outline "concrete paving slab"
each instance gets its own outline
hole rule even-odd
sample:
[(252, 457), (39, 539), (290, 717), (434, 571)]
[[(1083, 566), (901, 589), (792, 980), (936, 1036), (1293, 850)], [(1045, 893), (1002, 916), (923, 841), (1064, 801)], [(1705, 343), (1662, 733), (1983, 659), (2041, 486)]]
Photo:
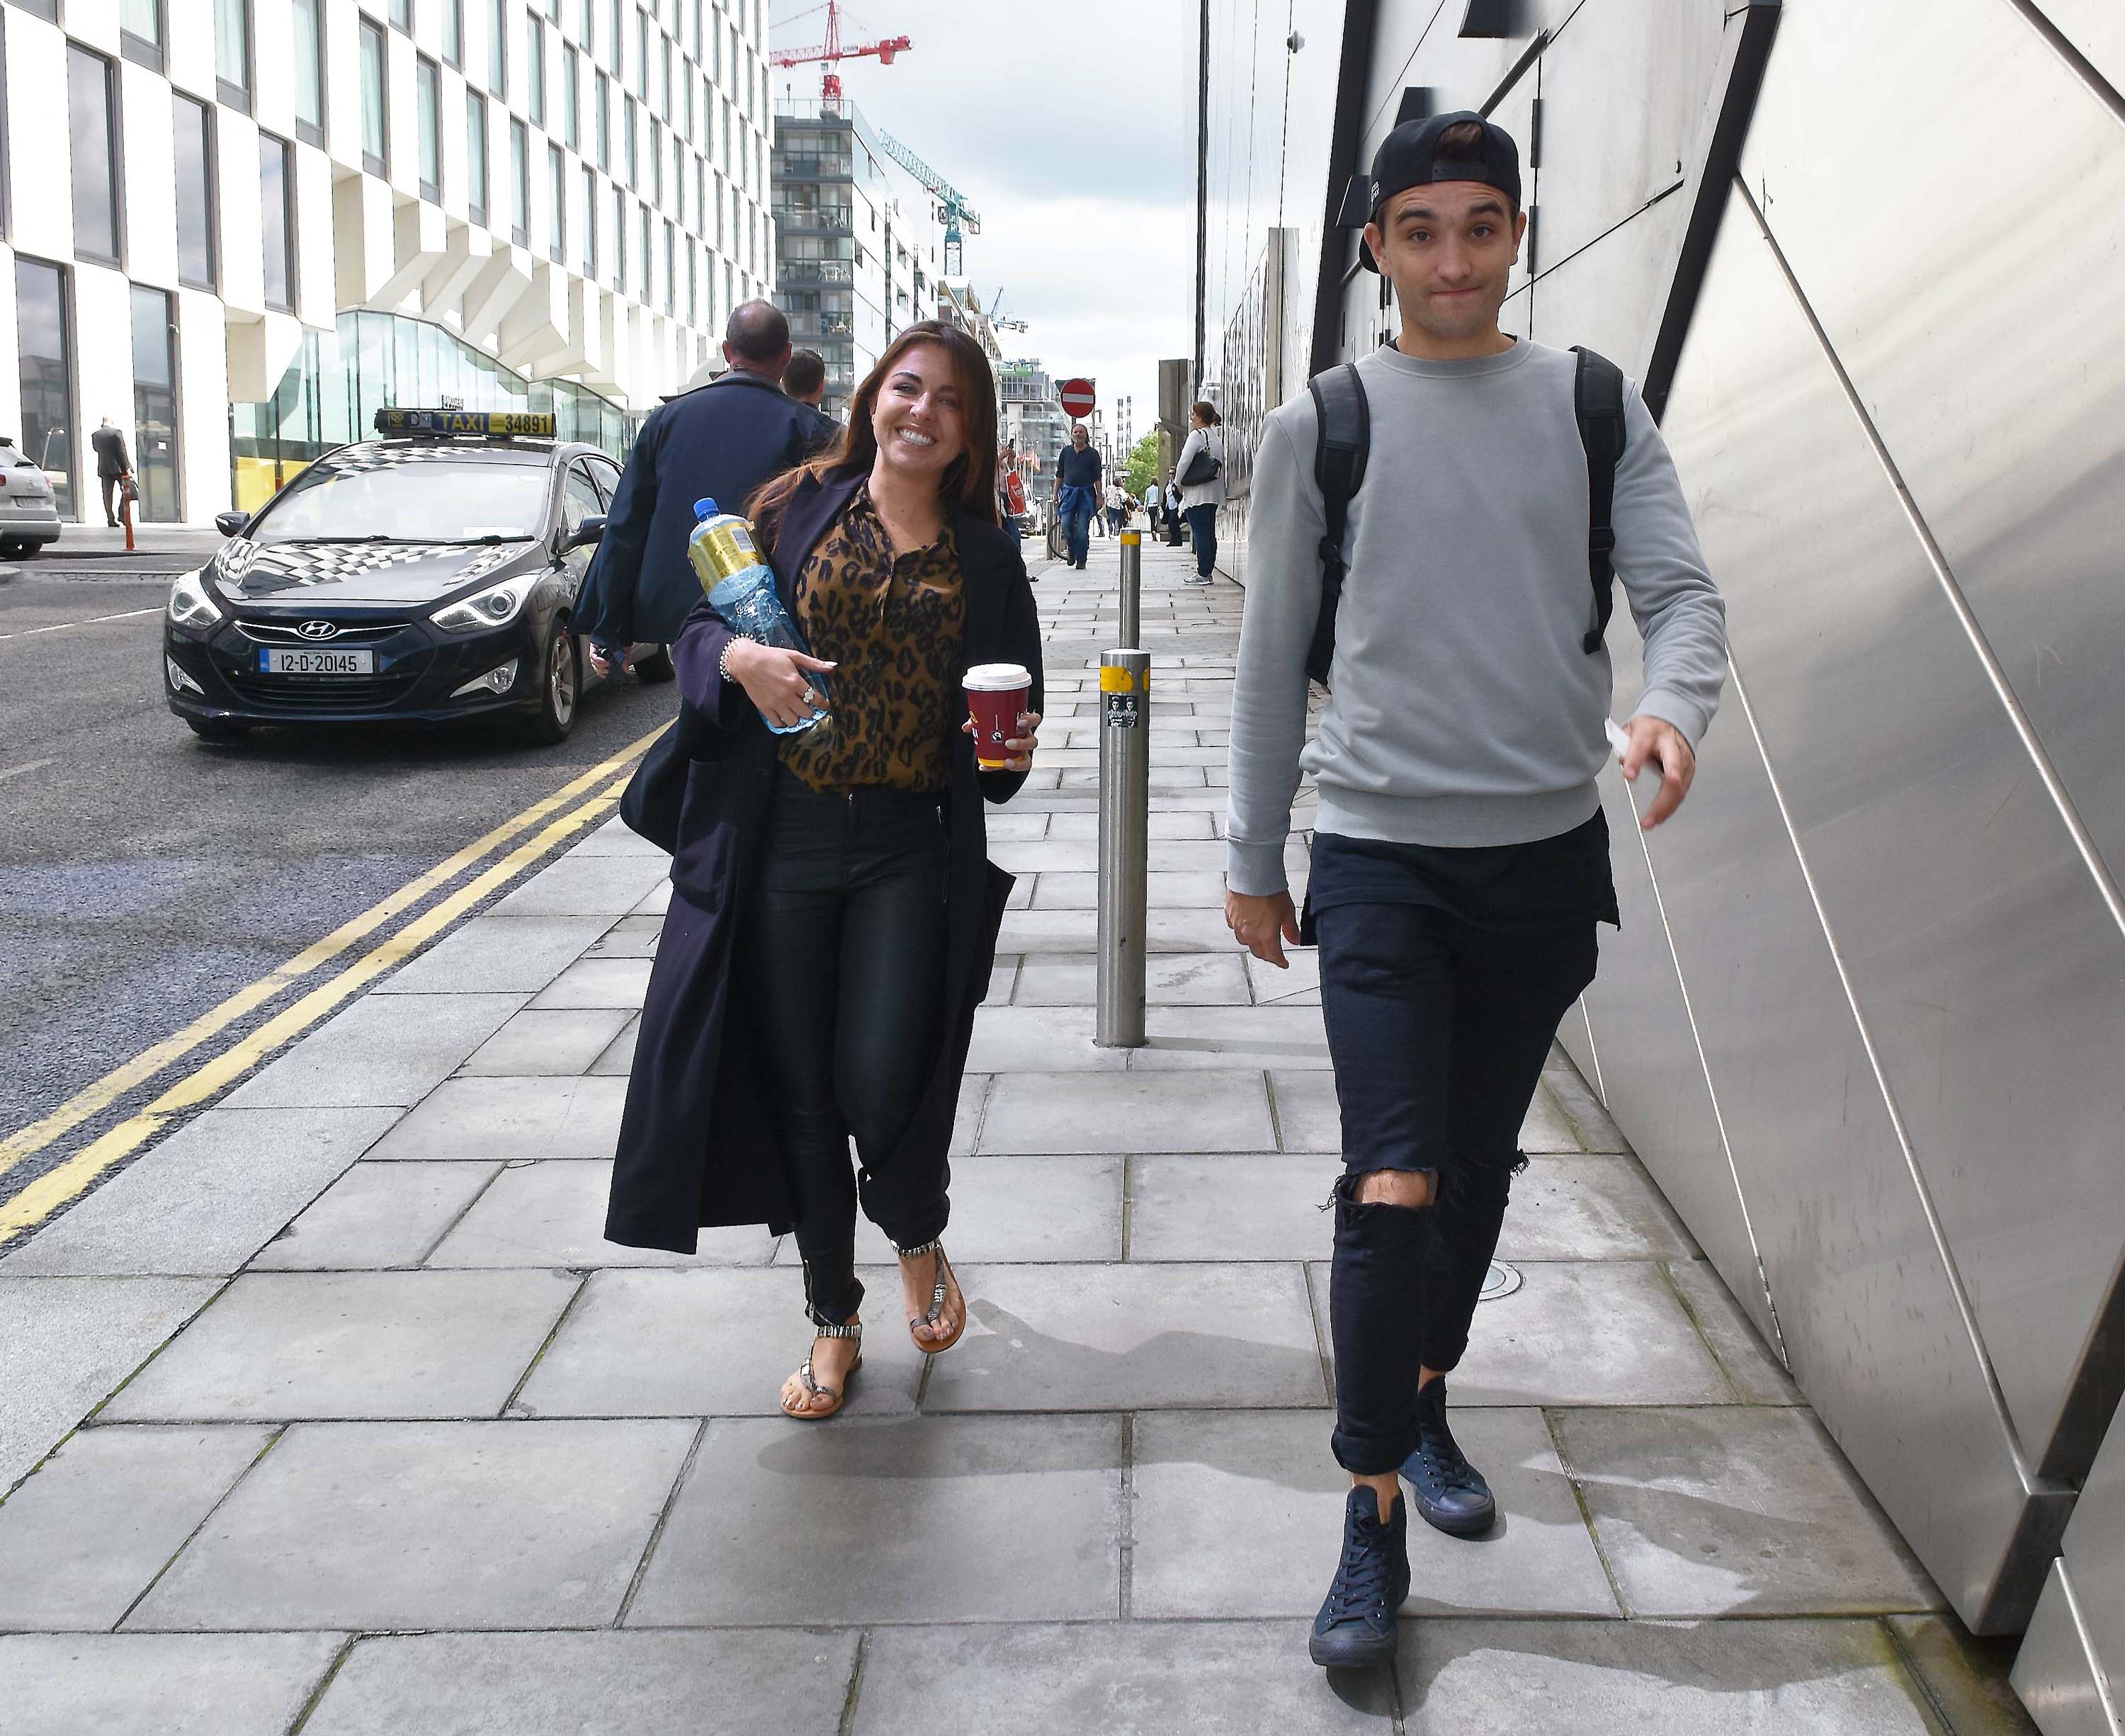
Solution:
[(449, 1273), (244, 1273), (106, 1407), (108, 1419), (168, 1421), (365, 1417), (464, 1417), (498, 1414), (578, 1283), (572, 1274), (544, 1272)]
[(667, 880), (648, 892), (628, 913), (631, 916), (662, 918), (669, 910), (673, 890)]
[(1260, 1151), (1275, 1146), (1268, 1102), (1260, 1073), (1223, 1074), (1011, 1074), (996, 1080), (980, 1128), (980, 1150), (1036, 1155), (1080, 1152)]
[(1497, 1253), (1507, 1260), (1690, 1258), (1698, 1250), (1684, 1227), (1633, 1157), (1576, 1155), (1531, 1156), (1528, 1169), (1515, 1180)]
[(967, 1065), (973, 1070), (998, 1075), (1056, 1072), (1120, 1072), (1128, 1067), (1131, 1056), (1123, 1049), (1099, 1047), (1094, 1044), (1095, 1016), (1091, 1006), (990, 1005), (984, 1005), (978, 1014)]
[(490, 914), (501, 916), (572, 915), (603, 915), (614, 920), (636, 910), (659, 884), (668, 887), (669, 860), (658, 855), (588, 856), (571, 854), (559, 859), (496, 904)]
[(1812, 1415), (1772, 1407), (1659, 1409), (1621, 1408), (1566, 1411), (1557, 1418), (1561, 1437), (1602, 1546), (1633, 1615), (1646, 1616), (1872, 1613), (1938, 1608), (1941, 1599)]
[(1306, 1661), (1304, 1624), (1097, 1622), (1067, 1625), (881, 1629), (873, 1633), (850, 1731), (853, 1736), (900, 1736), (925, 1729), (995, 1736), (1063, 1736), (1063, 1733), (1097, 1732), (1101, 1736), (1383, 1736), (1395, 1728), (1391, 1681), (1387, 1672), (1350, 1672), (1351, 1680), (1327, 1682)]
[(1183, 1008), (1148, 1007), (1146, 1012), (1146, 1046), (1127, 1051), (1131, 1071), (1183, 1071), (1247, 1068), (1322, 1070), (1331, 1067), (1331, 1057), (1318, 1009), (1303, 1006), (1224, 1005)]
[(20, 1479), (93, 1407), (214, 1295), (218, 1279), (159, 1277), (0, 1277), (0, 1489)]
[(502, 1629), (605, 1627), (612, 1622), (699, 1427), (687, 1421), (340, 1423), (299, 1425), (290, 1430), (219, 1510), (127, 1622), (128, 1630), (280, 1629)]
[(1333, 1219), (1321, 1209), (1341, 1169), (1340, 1162), (1314, 1155), (1253, 1154), (1207, 1156), (1149, 1155), (1134, 1158), (1130, 1164), (1130, 1258), (1135, 1261), (1307, 1261), (1326, 1259), (1332, 1249)]
[(630, 1019), (620, 1033), (600, 1055), (589, 1070), (591, 1076), (626, 1078), (630, 1075), (639, 1034), (640, 1020), (638, 1015)]
[(960, 1270), (970, 1318), (967, 1334), (954, 1351), (936, 1359), (923, 1396), (926, 1411), (1040, 1411), (1223, 1407), (1260, 1409), (1321, 1406), (1327, 1402), (1303, 1272), (1298, 1266), (1179, 1264), (1083, 1267), (988, 1266)]
[(627, 1008), (598, 1008), (563, 1010), (524, 1010), (515, 1014), (459, 1067), (459, 1076), (579, 1075), (589, 1072), (636, 1017)]
[(417, 1267), (502, 1167), (497, 1162), (411, 1162), (356, 1163), (249, 1263), (253, 1270), (380, 1269)]
[[(1208, 812), (1199, 808), (1190, 810), (1170, 810), (1152, 812), (1148, 817), (1147, 837), (1151, 841), (1211, 839), (1217, 835)], [(1052, 840), (1097, 840), (1099, 816), (1095, 810), (1077, 812), (1057, 812), (1049, 816), (1044, 835)], [(992, 816), (990, 821), (992, 837), (995, 821)]]
[(5, 1705), (8, 1736), (284, 1736), (344, 1643), (338, 1633), (214, 1635), (23, 1635), (0, 1637), (0, 1705)]
[(1242, 955), (1256, 1004), (1319, 1005), (1319, 956), (1317, 949), (1286, 947), (1286, 966), (1281, 969), (1251, 954)]
[[(704, 1270), (682, 1272), (639, 1271), (597, 1273), (523, 1389), (517, 1409), (535, 1416), (780, 1415), (779, 1394), (812, 1347), (800, 1274), (794, 1270)], [(859, 1269), (867, 1291), (864, 1365), (850, 1386), (846, 1414), (908, 1414), (914, 1411), (923, 1361), (904, 1329), (897, 1265)]]
[[(1114, 1261), (1121, 1258), (1123, 1159), (1114, 1155), (1044, 1156), (1030, 1160), (1014, 1156), (957, 1157), (951, 1164), (951, 1218), (945, 1235), (948, 1253), (956, 1265), (1015, 1262), (1039, 1263)], [(891, 1242), (875, 1226), (859, 1219), (855, 1252), (860, 1263), (888, 1266), (897, 1260)], [(794, 1236), (785, 1238), (775, 1257), (776, 1264), (794, 1265), (800, 1260)]]
[(93, 1428), (76, 1432), (0, 1508), (0, 1629), (18, 1630), (111, 1630), (263, 1448), (273, 1433), (263, 1426), (183, 1428)]
[[(1270, 1072), (1270, 1084), (1275, 1095), (1284, 1150), (1340, 1154), (1342, 1148), (1340, 1115), (1331, 1068), (1300, 1071), (1278, 1066)], [(1520, 1146), (1529, 1153), (1577, 1150), (1576, 1144), (1566, 1145), (1538, 1096), (1520, 1133)]]
[(776, 1736), (837, 1736), (855, 1658), (857, 1635), (750, 1629), (730, 1632), (635, 1632), (387, 1635), (360, 1639), (304, 1729), (305, 1736), (413, 1736), (413, 1733), (495, 1733), (495, 1736), (581, 1736), (591, 1732), (634, 1736), (686, 1730), (776, 1733)]
[(571, 963), (535, 997), (530, 1006), (541, 1010), (593, 1008), (639, 1010), (644, 1002), (653, 959), (605, 958), (582, 959)]
[(1797, 1405), (1807, 1403), (1799, 1389), (1710, 1263), (1700, 1259), (1669, 1262), (1667, 1271), (1701, 1331), (1743, 1400), (1750, 1403)]
[(390, 1127), (399, 1113), (391, 1108), (214, 1109), (199, 1115), (41, 1230), (0, 1266), (6, 1276), (228, 1274), (234, 1272)]
[[(1091, 910), (1027, 910), (1006, 914), (998, 941), (998, 951), (1024, 954), (1064, 953), (1080, 955), (1097, 953), (1096, 913)], [(1232, 949), (1232, 940), (1221, 910), (1152, 910), (1147, 914), (1146, 938), (1147, 953), (1227, 953)]]
[[(1147, 1005), (1248, 1005), (1251, 996), (1239, 957), (1190, 953), (1147, 956), (1145, 972)], [(1096, 1000), (1096, 957), (1077, 958), (1049, 955), (1028, 961), (1020, 974), (1012, 1000), (1015, 1005), (1094, 1007)]]
[(761, 1226), (703, 1229), (694, 1256), (620, 1245), (604, 1240), (603, 1229), (610, 1188), (610, 1161), (556, 1160), (511, 1164), (428, 1256), (429, 1268), (561, 1267), (578, 1269), (610, 1267), (765, 1265), (774, 1257), (777, 1240)]
[(538, 991), (567, 968), (610, 927), (611, 918), (593, 915), (512, 916), (484, 914), (465, 921), (417, 957), (378, 984), (374, 992), (384, 994)]
[(1458, 1402), (1469, 1404), (1719, 1404), (1732, 1402), (1733, 1390), (1656, 1265), (1633, 1262), (1550, 1262), (1522, 1264), (1520, 1289), (1477, 1309), (1468, 1353), (1452, 1383)]
[(359, 999), (224, 1100), (224, 1108), (354, 1105), (412, 1106), (443, 1081), (525, 1004), (525, 993), (500, 994), (433, 993)]
[(1560, 1053), (1561, 1066), (1553, 1065), (1544, 1069), (1543, 1082), (1584, 1150), (1601, 1152), (1623, 1152), (1632, 1149), (1605, 1109), (1571, 1062)]
[(1916, 1675), (1956, 1736), (2037, 1736), (2038, 1727), (2013, 1691), (2009, 1675), (2020, 1647), (2019, 1636), (1973, 1639), (1951, 1610), (1939, 1616), (1892, 1615), (1886, 1623), (1896, 1636), (1907, 1667)]
[(414, 1160), (462, 1161), (482, 1160), (610, 1159), (615, 1149), (624, 1103), (625, 1081), (616, 1077), (455, 1078), (443, 1081), (366, 1155), (372, 1160)]
[[(1334, 1572), (1350, 1481), (1329, 1452), (1330, 1418), (1320, 1413), (1251, 1412), (1142, 1413), (1134, 1422), (1133, 1609), (1141, 1617), (1312, 1616)], [(1414, 1517), (1407, 1527), (1413, 1588), (1406, 1610), (1427, 1613), (1567, 1614), (1614, 1616), (1621, 1611), (1538, 1411), (1466, 1409), (1454, 1406), (1452, 1426), (1463, 1449), (1491, 1482), (1501, 1516), (1489, 1532), (1473, 1539), (1447, 1537)]]
[(1520, 1148), (1529, 1153), (1576, 1153), (1582, 1149), (1575, 1127), (1559, 1106), (1545, 1076), (1532, 1100), (1520, 1133)]
[(596, 958), (624, 957), (653, 957), (662, 926), (662, 915), (628, 915), (612, 925), (600, 941), (583, 956)]
[(669, 863), (669, 855), (660, 846), (634, 833), (617, 815), (597, 827), (568, 853), (577, 858), (610, 855), (657, 858)]
[(963, 1075), (956, 1103), (954, 1131), (948, 1155), (954, 1160), (974, 1153), (986, 1113), (992, 1076), (969, 1072)]
[(1699, 1736), (1712, 1731), (1747, 1731), (1750, 1736), (1827, 1736), (1827, 1733), (1865, 1733), (1865, 1736), (1926, 1736), (1934, 1729), (1878, 1623), (1767, 1621), (1674, 1626), (1642, 1623), (1458, 1621), (1404, 1622), (1398, 1666), (1408, 1736), (1565, 1736), (1628, 1730), (1651, 1736)]
[(676, 1499), (627, 1622), (631, 1626), (748, 1624), (1085, 1620), (1119, 1615), (1122, 1425), (1117, 1416), (845, 1418), (823, 1427), (776, 1420), (714, 1420)]
[[(1222, 873), (1213, 871), (1172, 872), (1148, 871), (1146, 875), (1148, 903), (1161, 909), (1208, 908), (1223, 909), (1224, 889)], [(1098, 904), (1097, 873), (1069, 873), (1044, 867), (1040, 871), (1040, 884), (1034, 907), (1040, 909), (1096, 910)]]

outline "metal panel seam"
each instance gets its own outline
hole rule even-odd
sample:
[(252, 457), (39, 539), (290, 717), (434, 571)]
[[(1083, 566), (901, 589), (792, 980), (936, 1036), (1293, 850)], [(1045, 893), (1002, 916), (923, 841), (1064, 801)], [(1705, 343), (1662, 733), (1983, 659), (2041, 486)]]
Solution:
[(2122, 123), (2125, 123), (2125, 96), (2103, 75), (2062, 31), (2032, 0), (2005, 0), (2005, 3), (2016, 12), (2075, 76)]
[[(1706, 1054), (1675, 937), (1651, 856), (1647, 834), (1641, 828), (1637, 834), (1662, 931), (1675, 969), (1678, 988), (1707, 1090), (1722, 1151), (1736, 1193), (1760, 1286), (1765, 1295), (1779, 1359), (1789, 1374), (1793, 1371), (1750, 1207), (1733, 1153), (1717, 1090)], [(1625, 793), (1634, 815), (1637, 812), (1634, 795), (1627, 787)]]
[(2062, 1554), (2057, 1560), (2059, 1583), (2077, 1640), (2090, 1663), (2091, 1677), (2097, 1691), (2099, 1703), (2112, 1731), (2125, 1735), (2125, 1720), (2110, 1688), (2108, 1672), (2091, 1633), (2074, 1584), (2069, 1561)]
[(1954, 574), (1835, 350), (1742, 177), (1737, 172), (1734, 182), (1831, 368), (1936, 577), (1985, 674), (2034, 766), (2115, 925), (2125, 934), (2125, 897), (2093, 840), (1967, 600)]

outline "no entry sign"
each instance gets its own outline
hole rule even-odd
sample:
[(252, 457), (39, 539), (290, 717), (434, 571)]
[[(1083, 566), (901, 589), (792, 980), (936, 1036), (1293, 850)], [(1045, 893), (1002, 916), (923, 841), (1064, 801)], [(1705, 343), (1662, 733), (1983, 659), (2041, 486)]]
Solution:
[(1077, 377), (1062, 383), (1058, 391), (1059, 402), (1065, 412), (1073, 419), (1083, 419), (1091, 415), (1095, 402), (1094, 385), (1091, 380)]

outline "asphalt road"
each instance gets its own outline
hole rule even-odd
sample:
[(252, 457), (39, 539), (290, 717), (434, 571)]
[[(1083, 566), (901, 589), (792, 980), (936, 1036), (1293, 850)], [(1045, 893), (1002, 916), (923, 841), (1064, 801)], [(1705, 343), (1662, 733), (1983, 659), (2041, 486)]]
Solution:
[[(675, 708), (672, 686), (644, 687), (630, 677), (585, 695), (573, 736), (559, 747), (529, 747), (498, 724), (452, 731), (271, 729), (232, 746), (202, 744), (164, 705), (159, 673), (160, 610), (172, 574), (203, 559), (218, 538), (164, 532), (158, 553), (33, 559), (0, 571), (0, 1137), (18, 1129), (474, 840), (652, 730)], [(123, 1103), (0, 1179), (1, 1201), (139, 1101)]]

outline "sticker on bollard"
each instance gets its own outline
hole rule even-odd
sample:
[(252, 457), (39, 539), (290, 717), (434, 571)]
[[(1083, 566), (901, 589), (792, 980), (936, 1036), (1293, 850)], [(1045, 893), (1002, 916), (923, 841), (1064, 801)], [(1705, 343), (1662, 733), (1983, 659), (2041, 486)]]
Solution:
[(1135, 727), (1141, 720), (1139, 697), (1134, 694), (1111, 693), (1106, 696), (1104, 722), (1107, 727)]

